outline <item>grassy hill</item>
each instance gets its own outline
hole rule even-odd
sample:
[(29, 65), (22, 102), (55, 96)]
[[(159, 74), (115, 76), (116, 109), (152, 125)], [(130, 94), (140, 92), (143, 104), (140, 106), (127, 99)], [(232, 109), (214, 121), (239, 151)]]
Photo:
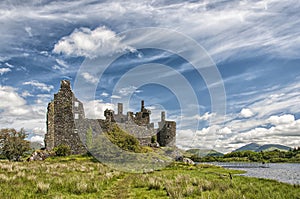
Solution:
[(267, 151), (272, 151), (276, 150), (283, 151), (287, 151), (291, 150), (291, 148), (283, 145), (275, 144), (265, 144), (267, 145), (263, 145), (258, 148), (256, 152)]
[(291, 148), (283, 145), (275, 144), (270, 144), (260, 145), (255, 143), (252, 143), (248, 144), (235, 150), (234, 151), (234, 152), (241, 151), (252, 151), (256, 152), (267, 151), (272, 151), (276, 150), (283, 151), (287, 151), (291, 150)]
[[(298, 198), (300, 189), (299, 186), (295, 186), (271, 180), (267, 180), (233, 175), (242, 172), (230, 170), (208, 165), (201, 165), (193, 166), (176, 163), (174, 163), (158, 171), (147, 173), (131, 173), (118, 171), (104, 165), (87, 156), (68, 156), (70, 157), (50, 158), (45, 161), (29, 162), (16, 162), (0, 161), (0, 198), (90, 198), (116, 198), (121, 199), (134, 198), (146, 198), (150, 199), (155, 198), (165, 199), (172, 198), (231, 198), (260, 198), (264, 199), (279, 198)], [(233, 177), (230, 178), (229, 171)]]
[(261, 145), (255, 143), (252, 143), (248, 144), (239, 148), (235, 150), (234, 151), (234, 152), (241, 151), (254, 151), (258, 150), (261, 146)]
[(187, 155), (190, 154), (190, 156), (194, 156), (199, 157), (201, 158), (206, 156), (215, 157), (223, 156), (224, 154), (221, 153), (215, 150), (207, 149), (190, 149), (186, 151)]
[(136, 138), (132, 135), (126, 132), (119, 127), (116, 124), (112, 126), (112, 130), (108, 132), (105, 133), (109, 140), (114, 144), (124, 150), (133, 152), (138, 153), (143, 153), (147, 152), (152, 151), (152, 149), (148, 147), (145, 147), (141, 146), (137, 138)]

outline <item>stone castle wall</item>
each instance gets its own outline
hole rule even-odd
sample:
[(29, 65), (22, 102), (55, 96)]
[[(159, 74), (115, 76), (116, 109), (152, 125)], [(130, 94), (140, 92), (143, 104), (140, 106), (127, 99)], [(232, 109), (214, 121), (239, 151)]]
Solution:
[(105, 110), (104, 115), (106, 118), (105, 120), (97, 119), (89, 119), (85, 118), (84, 108), (82, 103), (75, 97), (71, 89), (70, 81), (66, 80), (62, 80), (60, 89), (57, 94), (54, 94), (54, 100), (48, 104), (47, 119), (47, 132), (45, 136), (45, 145), (46, 149), (50, 150), (62, 144), (69, 145), (73, 154), (85, 153), (86, 149), (84, 145), (86, 138), (86, 133), (88, 129), (92, 128), (93, 134), (94, 135), (101, 133), (104, 131), (109, 131), (112, 123), (117, 123), (119, 127), (136, 137), (140, 142), (141, 145), (150, 145), (152, 135), (157, 136), (157, 140), (160, 146), (172, 146), (175, 144), (176, 132), (176, 123), (173, 121), (165, 121), (165, 114), (163, 111), (161, 122), (159, 122), (159, 129), (154, 129), (154, 124), (150, 122), (150, 111), (144, 107), (144, 101), (141, 102), (141, 111), (134, 114), (128, 111), (127, 115), (123, 115), (123, 105), (119, 102), (117, 114), (115, 114), (113, 110)]
[(161, 146), (173, 146), (175, 145), (176, 137), (176, 122), (172, 121), (165, 121), (161, 124), (161, 128), (158, 130), (157, 137), (157, 141), (160, 145)]
[(117, 123), (120, 128), (124, 130), (124, 131), (129, 133), (138, 139), (141, 145), (146, 146), (148, 146), (150, 143), (151, 145), (151, 137), (155, 135), (156, 135), (156, 129), (149, 127), (145, 126), (141, 126), (135, 125), (137, 124), (131, 121), (124, 123)]
[(47, 113), (47, 132), (45, 136), (45, 147), (48, 151), (49, 150), (53, 149), (55, 145), (54, 144), (54, 139), (55, 135), (54, 134), (55, 130), (54, 119), (54, 103), (53, 101), (48, 104)]
[[(79, 101), (75, 98), (70, 86), (70, 82), (64, 79), (61, 83), (61, 87), (58, 93), (54, 95), (54, 100), (48, 104), (48, 109), (47, 128), (48, 130), (46, 135), (45, 142), (46, 149), (51, 150), (55, 147), (62, 145), (66, 145), (70, 146), (72, 153), (75, 154), (84, 153), (86, 150), (82, 143), (76, 130), (75, 129), (75, 114), (73, 110), (73, 104), (75, 101), (79, 103)], [(78, 104), (78, 114), (84, 111), (83, 110), (83, 106), (80, 101), (80, 105)], [(81, 106), (82, 110), (79, 110)]]

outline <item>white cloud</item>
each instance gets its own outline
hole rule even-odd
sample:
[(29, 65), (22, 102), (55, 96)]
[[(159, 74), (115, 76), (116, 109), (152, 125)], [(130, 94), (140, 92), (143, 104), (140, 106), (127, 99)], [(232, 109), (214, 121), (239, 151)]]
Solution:
[(31, 131), (36, 128), (45, 128), (45, 119), (46, 111), (45, 104), (39, 105), (35, 104), (31, 105), (28, 105), (25, 99), (24, 99), (17, 93), (17, 89), (7, 86), (0, 86), (0, 124), (1, 128), (17, 128), (15, 129), (25, 128), (26, 131)]
[(39, 127), (35, 127), (32, 131), (34, 134), (39, 135), (45, 135), (46, 133), (46, 129), (44, 128)]
[(24, 82), (23, 85), (30, 85), (35, 87), (41, 90), (49, 92), (54, 88), (52, 85), (47, 85), (43, 83), (33, 80), (32, 81)]
[(9, 68), (0, 68), (0, 75), (2, 75), (6, 73), (11, 71), (11, 69)]
[(26, 104), (26, 101), (18, 95), (18, 94), (14, 88), (7, 86), (0, 86), (0, 96), (1, 100), (0, 107), (2, 109), (6, 108), (22, 106)]
[(113, 110), (114, 109), (114, 105), (109, 103), (105, 103), (100, 100), (91, 100), (93, 101), (84, 102), (84, 108), (85, 110), (86, 118), (95, 119), (104, 119), (104, 111), (107, 109)]
[(122, 43), (122, 38), (118, 37), (114, 31), (108, 29), (104, 26), (97, 28), (93, 30), (86, 28), (75, 29), (71, 34), (60, 39), (55, 45), (53, 51), (55, 53), (63, 53), (70, 56), (82, 56), (92, 58), (99, 56), (103, 56), (112, 55), (119, 52), (134, 51), (133, 48)]
[(101, 94), (101, 96), (106, 97), (110, 96), (109, 95), (108, 93), (104, 92)]
[(288, 124), (289, 124), (295, 121), (295, 119), (294, 115), (288, 114), (280, 116), (274, 115), (276, 116), (272, 116), (267, 120), (271, 123), (275, 125)]
[(114, 99), (121, 99), (121, 97), (117, 95), (112, 95), (111, 98)]
[(64, 61), (59, 59), (56, 59), (56, 62), (61, 66), (65, 68), (69, 68), (68, 64)]
[(24, 97), (34, 96), (31, 94), (29, 93), (31, 92), (25, 91), (23, 92), (22, 92), (21, 96)]
[(42, 144), (43, 146), (44, 144), (44, 138), (42, 136), (34, 135), (36, 136), (32, 136), (30, 139), (30, 142), (37, 142)]
[(46, 106), (49, 102), (50, 101), (52, 96), (48, 94), (38, 94), (37, 96), (36, 94), (36, 99), (35, 101), (36, 105)]
[[(12, 8), (4, 2), (0, 2), (1, 21), (5, 26), (0, 32), (3, 38), (0, 42), (0, 46), (9, 46), (24, 34), (24, 27), (30, 37), (33, 31), (49, 31), (49, 34), (53, 34), (52, 28), (39, 30), (35, 23), (41, 24), (51, 21), (54, 27), (65, 23), (80, 25), (89, 24), (109, 24), (120, 32), (135, 28), (148, 27), (159, 27), (175, 29), (193, 38), (206, 48), (215, 59), (222, 60), (239, 53), (239, 56), (248, 56), (252, 53), (243, 53), (243, 50), (251, 50), (264, 49), (255, 52), (259, 54), (271, 53), (284, 57), (298, 57), (299, 45), (300, 41), (297, 30), (300, 20), (296, 13), (298, 1), (294, 0), (287, 1), (273, 0), (266, 3), (261, 1), (208, 1), (194, 1), (190, 2), (184, 1), (141, 1), (137, 2), (133, 0), (125, 1), (108, 1), (93, 3), (81, 0), (64, 2), (58, 5), (53, 2), (30, 3), (32, 2), (16, 4)], [(81, 28), (57, 42), (54, 51), (58, 53), (64, 53), (68, 55), (92, 57), (113, 51), (117, 45), (113, 45), (113, 43), (119, 44), (122, 38), (115, 39), (116, 34), (107, 28), (100, 31), (96, 29)], [(107, 35), (113, 35), (113, 42), (107, 42)], [(12, 19), (20, 20), (25, 23), (14, 23)], [(113, 48), (101, 48), (99, 44), (108, 46)], [(98, 38), (105, 38), (97, 44)], [(101, 36), (95, 33), (102, 32)], [(22, 31), (16, 33), (18, 28)], [(15, 34), (11, 36), (12, 29)], [(87, 42), (82, 42), (82, 37)]]
[(218, 133), (218, 134), (225, 135), (223, 134), (227, 135), (225, 134), (231, 134), (232, 132), (232, 130), (230, 128), (226, 127), (222, 128), (221, 128)]
[(62, 67), (60, 67), (60, 66), (56, 64), (52, 66), (52, 69), (56, 70), (60, 70), (63, 71)]
[[(274, 115), (268, 119), (260, 121), (261, 127), (254, 123), (248, 130), (244, 131), (239, 131), (240, 127), (246, 121), (242, 120), (239, 122), (236, 120), (229, 122), (224, 125), (214, 125), (204, 128), (195, 132), (189, 129), (177, 131), (177, 145), (181, 148), (187, 149), (192, 148), (215, 149), (219, 151), (224, 153), (229, 152), (244, 145), (254, 142), (260, 144), (281, 144), (292, 147), (300, 146), (300, 139), (296, 139), (300, 136), (300, 119), (296, 120), (293, 115), (277, 116)], [(267, 126), (263, 127), (263, 125), (268, 123), (271, 121), (273, 122), (273, 126), (269, 128)]]
[(14, 68), (14, 66), (13, 65), (6, 62), (5, 65), (9, 67), (10, 68)]
[(142, 91), (137, 89), (137, 87), (133, 86), (128, 86), (130, 87), (122, 88), (117, 92), (122, 96), (126, 96), (130, 95), (134, 93), (141, 93)]
[(210, 120), (212, 117), (216, 116), (216, 114), (207, 112), (203, 115), (197, 115), (192, 118), (194, 119), (206, 121)]
[(254, 114), (251, 110), (247, 108), (243, 108), (240, 113), (240, 115), (244, 118), (249, 118), (253, 116)]
[(92, 75), (86, 72), (84, 72), (81, 74), (84, 79), (88, 82), (92, 84), (96, 84), (98, 81), (98, 79)]
[[(228, 108), (239, 106), (246, 107), (243, 111), (233, 112), (226, 115), (225, 120), (220, 120), (209, 126), (201, 129), (194, 133), (190, 130), (184, 129), (178, 132), (178, 137), (177, 142), (180, 147), (185, 148), (213, 148), (223, 152), (228, 152), (249, 143), (254, 142), (261, 144), (266, 144), (270, 143), (288, 145), (286, 146), (295, 147), (300, 145), (299, 133), (300, 131), (300, 119), (296, 119), (295, 115), (298, 114), (300, 108), (299, 89), (299, 83), (293, 83), (281, 88), (276, 86), (272, 88), (266, 89), (261, 92), (251, 92), (242, 97), (247, 100), (235, 101), (228, 103)], [(247, 119), (241, 118), (241, 114), (248, 117)], [(184, 134), (184, 137), (180, 136), (180, 132)], [(217, 118), (220, 116), (216, 115), (213, 117)], [(255, 117), (251, 114), (255, 113)]]
[(25, 29), (26, 33), (27, 32), (29, 36), (30, 37), (34, 36), (32, 35), (32, 31), (31, 27), (26, 26)]
[(252, 141), (252, 142), (256, 142), (260, 144), (265, 144), (269, 143), (282, 144), (293, 147), (298, 146), (300, 145), (300, 140), (298, 139), (294, 139), (299, 136), (300, 128), (300, 120), (295, 120), (293, 116), (289, 115), (290, 116), (283, 116), (285, 117), (279, 116), (272, 116), (272, 118), (270, 118), (272, 122), (276, 123), (275, 125), (270, 128), (264, 127), (257, 127), (250, 130), (246, 132), (237, 134), (233, 136), (231, 140), (237, 142), (248, 143)]

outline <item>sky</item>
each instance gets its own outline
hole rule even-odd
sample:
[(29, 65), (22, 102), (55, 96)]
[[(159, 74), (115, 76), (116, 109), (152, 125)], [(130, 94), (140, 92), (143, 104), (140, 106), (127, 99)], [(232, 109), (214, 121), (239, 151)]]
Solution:
[(300, 146), (300, 2), (296, 0), (283, 1), (277, 0), (248, 1), (244, 0), (186, 1), (175, 0), (107, 1), (82, 0), (66, 1), (34, 0), (29, 2), (18, 0), (0, 1), (0, 128), (25, 128), (31, 141), (43, 142), (43, 138), (46, 132), (46, 116), (47, 106), (59, 89), (60, 81), (64, 79), (70, 79), (75, 95), (84, 103), (86, 118), (103, 118), (103, 112), (106, 108), (115, 109), (117, 102), (124, 102), (124, 110), (139, 111), (140, 101), (145, 99), (145, 104), (152, 112), (152, 122), (159, 122), (161, 110), (167, 111), (167, 119), (177, 121), (177, 131), (176, 146), (185, 149), (194, 148), (215, 149), (221, 152), (228, 152), (251, 142), (262, 144), (281, 144), (292, 147)]

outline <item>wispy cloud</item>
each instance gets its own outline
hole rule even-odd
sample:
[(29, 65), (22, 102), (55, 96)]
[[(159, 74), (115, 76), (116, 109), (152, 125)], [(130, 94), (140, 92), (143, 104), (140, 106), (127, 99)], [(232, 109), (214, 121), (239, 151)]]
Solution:
[(34, 36), (32, 35), (32, 31), (31, 27), (27, 26), (26, 25), (25, 30), (28, 34), (29, 38), (30, 37)]
[[(277, 56), (292, 57), (297, 57), (300, 40), (295, 27), (299, 27), (300, 19), (297, 10), (299, 6), (298, 0), (284, 1), (275, 0), (261, 1), (213, 1), (195, 2), (177, 1), (173, 3), (169, 2), (128, 1), (98, 2), (81, 1), (72, 1), (62, 2), (58, 4), (54, 2), (26, 3), (10, 6), (3, 2), (0, 4), (2, 16), (0, 20), (7, 27), (1, 30), (2, 36), (7, 38), (0, 42), (1, 46), (9, 46), (15, 39), (20, 37), (24, 30), (16, 33), (14, 38), (10, 33), (13, 28), (15, 31), (18, 24), (12, 23), (12, 19), (21, 19), (21, 23), (28, 24), (24, 26), (28, 37), (32, 36), (33, 30), (41, 31), (41, 27), (36, 25), (37, 22), (42, 23), (49, 21), (55, 26), (62, 23), (83, 24), (92, 22), (100, 24), (104, 21), (112, 26), (117, 27), (119, 32), (133, 28), (154, 26), (174, 29), (184, 33), (195, 39), (208, 50), (215, 60), (219, 61), (235, 55), (242, 50), (249, 51), (254, 50), (256, 54), (272, 54)], [(93, 30), (86, 28), (79, 28), (69, 35), (64, 37), (55, 44), (54, 52), (77, 56), (93, 56), (101, 54), (109, 54), (116, 50), (123, 50), (131, 48), (121, 43), (121, 38), (116, 37), (116, 33), (107, 28), (100, 27)], [(239, 56), (249, 56), (249, 54), (244, 53), (240, 53)], [(81, 43), (82, 39), (85, 39), (85, 44)], [(111, 50), (103, 49), (108, 46)]]
[(121, 88), (121, 89), (117, 91), (120, 95), (125, 96), (132, 95), (130, 94), (137, 93), (141, 93), (142, 91), (143, 90), (138, 90), (138, 88), (134, 86), (128, 86), (130, 87)]
[(50, 92), (54, 87), (52, 85), (48, 85), (44, 83), (43, 83), (33, 80), (25, 82), (24, 81), (23, 85), (30, 85), (36, 87), (36, 88), (41, 90), (44, 91)]
[(81, 74), (84, 79), (88, 82), (92, 84), (96, 84), (98, 81), (98, 79), (89, 73), (88, 72), (84, 72)]
[(0, 75), (2, 75), (11, 71), (11, 69), (9, 68), (0, 68)]
[(30, 96), (34, 96), (28, 91), (23, 91), (21, 95), (21, 96), (25, 98)]

